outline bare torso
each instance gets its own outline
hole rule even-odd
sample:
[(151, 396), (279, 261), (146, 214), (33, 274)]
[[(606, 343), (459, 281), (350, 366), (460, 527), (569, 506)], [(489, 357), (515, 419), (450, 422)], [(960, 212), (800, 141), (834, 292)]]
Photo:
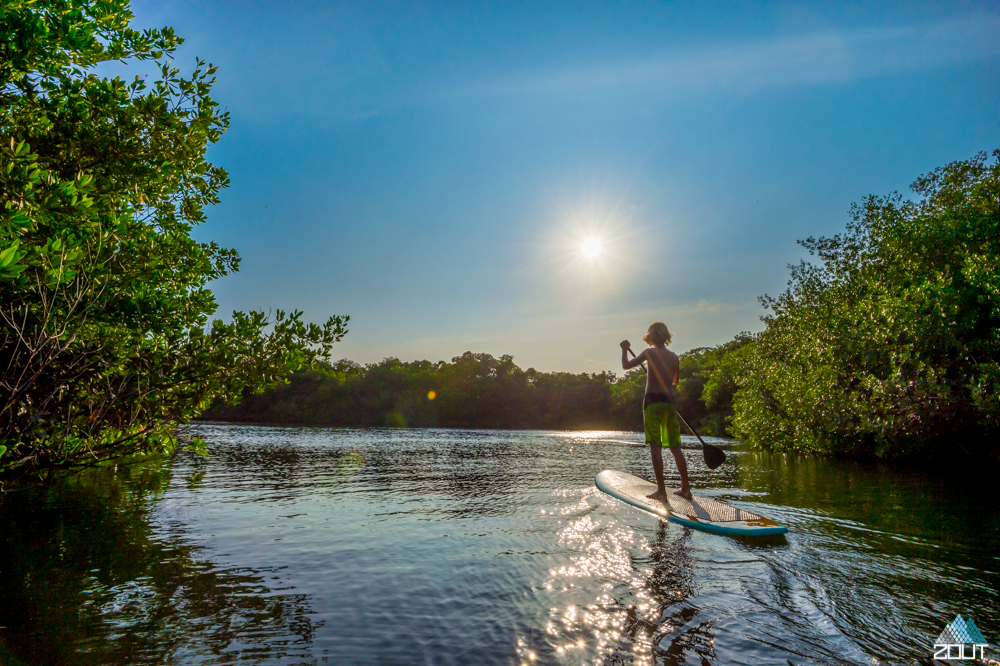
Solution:
[(671, 395), (678, 380), (679, 364), (678, 356), (664, 347), (653, 346), (643, 351), (636, 360), (646, 361), (648, 367), (646, 393), (663, 393)]

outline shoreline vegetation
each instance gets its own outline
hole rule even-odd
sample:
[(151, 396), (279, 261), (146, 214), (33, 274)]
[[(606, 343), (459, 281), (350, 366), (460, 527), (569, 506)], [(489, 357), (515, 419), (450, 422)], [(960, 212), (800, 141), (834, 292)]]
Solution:
[[(303, 423), (522, 428), (640, 427), (641, 375), (542, 373), (518, 368), (511, 357), (467, 353), (447, 363), (385, 361), (367, 366), (329, 361), (333, 345), (347, 334), (347, 315), (309, 324), (301, 312), (234, 312), (227, 322), (217, 318), (211, 282), (239, 269), (237, 251), (191, 237), (230, 180), (227, 173), (204, 158), (229, 127), (229, 116), (210, 95), (217, 69), (201, 60), (186, 78), (171, 60), (182, 40), (169, 28), (135, 31), (128, 1), (11, 1), (0, 24), (0, 478), (91, 464), (125, 455), (170, 453), (178, 448), (177, 428), (199, 417), (254, 422), (266, 418)], [(852, 207), (845, 233), (800, 242), (815, 261), (793, 265), (787, 291), (776, 297), (762, 296), (764, 331), (682, 355), (679, 408), (704, 434), (729, 435), (759, 449), (858, 457), (998, 459), (1000, 427), (1000, 154), (999, 150), (942, 166), (913, 182), (914, 201), (895, 193), (868, 197)], [(111, 61), (155, 63), (157, 74), (127, 80), (98, 76), (96, 66)], [(205, 452), (198, 439), (184, 445)]]
[[(239, 404), (216, 403), (200, 419), (238, 423), (331, 426), (437, 427), (483, 429), (571, 429), (642, 430), (642, 401), (646, 379), (640, 369), (618, 376), (613, 373), (547, 373), (518, 367), (511, 356), (494, 357), (489, 354), (466, 352), (448, 362), (402, 362), (394, 357), (363, 366), (346, 359), (293, 373), (287, 383), (273, 387), (258, 395), (245, 395)], [(700, 434), (724, 437), (726, 412), (732, 404), (712, 403), (709, 409), (701, 399), (704, 385), (719, 354), (715, 349), (697, 349), (683, 354), (676, 396), (679, 409)]]
[[(217, 68), (198, 59), (193, 72), (185, 77), (172, 61), (182, 41), (171, 28), (134, 30), (128, 1), (5, 1), (0, 29), (0, 477), (30, 474), (46, 469), (90, 465), (124, 455), (169, 453), (177, 448), (176, 426), (191, 421), (216, 399), (238, 399), (246, 388), (259, 391), (327, 355), (346, 332), (347, 317), (335, 315), (322, 324), (308, 323), (300, 312), (233, 312), (228, 321), (210, 319), (217, 307), (209, 283), (239, 269), (239, 254), (214, 242), (197, 242), (191, 235), (229, 182), (227, 171), (206, 161), (206, 151), (229, 127), (229, 115), (210, 96)], [(97, 75), (97, 65), (117, 60), (151, 74), (127, 80)], [(199, 451), (203, 444), (196, 439), (187, 444)]]

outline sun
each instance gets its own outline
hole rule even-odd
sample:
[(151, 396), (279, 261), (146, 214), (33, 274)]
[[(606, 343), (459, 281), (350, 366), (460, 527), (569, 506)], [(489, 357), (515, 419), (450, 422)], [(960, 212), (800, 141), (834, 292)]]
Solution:
[(595, 258), (600, 255), (602, 248), (602, 244), (600, 240), (596, 238), (587, 238), (582, 245), (582, 251), (585, 256), (589, 258)]

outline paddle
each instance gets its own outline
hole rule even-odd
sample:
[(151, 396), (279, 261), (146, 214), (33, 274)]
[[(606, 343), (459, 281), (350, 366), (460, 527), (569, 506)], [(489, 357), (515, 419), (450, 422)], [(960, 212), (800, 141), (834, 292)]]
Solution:
[[(715, 469), (721, 465), (726, 459), (725, 453), (718, 447), (706, 443), (697, 432), (693, 429), (676, 408), (675, 405), (675, 412), (680, 420), (699, 441), (702, 445), (705, 463), (709, 469)], [(636, 355), (630, 346), (627, 350), (635, 359)], [(643, 364), (643, 371), (649, 373), (644, 364)]]

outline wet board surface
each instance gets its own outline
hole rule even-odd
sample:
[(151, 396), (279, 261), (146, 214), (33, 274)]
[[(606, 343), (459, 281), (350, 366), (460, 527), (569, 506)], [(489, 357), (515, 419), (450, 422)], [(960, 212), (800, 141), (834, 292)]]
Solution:
[(667, 488), (670, 506), (669, 510), (659, 501), (645, 497), (657, 489), (654, 483), (632, 475), (612, 470), (604, 470), (596, 476), (595, 483), (601, 491), (631, 505), (664, 519), (697, 529), (718, 534), (749, 536), (787, 533), (787, 528), (769, 519), (718, 501), (694, 495), (690, 502), (674, 494), (675, 489)]

